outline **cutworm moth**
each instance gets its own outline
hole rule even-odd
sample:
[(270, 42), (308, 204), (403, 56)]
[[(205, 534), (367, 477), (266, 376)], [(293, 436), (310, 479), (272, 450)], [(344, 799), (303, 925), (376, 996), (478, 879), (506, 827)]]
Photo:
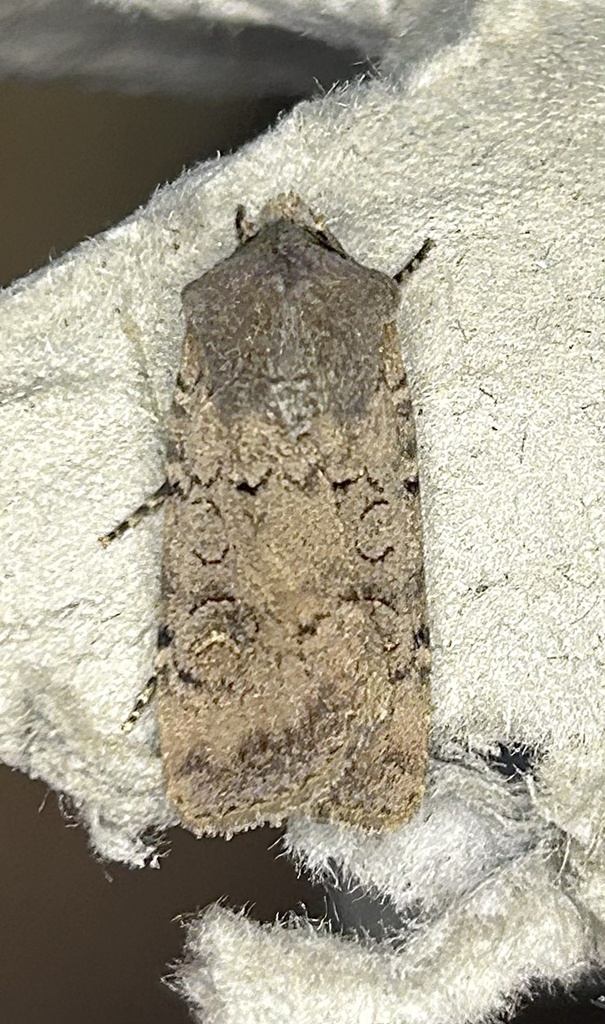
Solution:
[(162, 619), (155, 666), (161, 750), (169, 794), (184, 823), (197, 834), (232, 833), (266, 822), (276, 825), (295, 812), (372, 831), (397, 827), (413, 813), (422, 795), (427, 756), (429, 655), (415, 430), (396, 326), (400, 285), (383, 273), (358, 264), (298, 199), (289, 195), (267, 204), (255, 229), (239, 217), (240, 243), (235, 252), (183, 289), (183, 304), (187, 327), (169, 427), (168, 489), (164, 534)]

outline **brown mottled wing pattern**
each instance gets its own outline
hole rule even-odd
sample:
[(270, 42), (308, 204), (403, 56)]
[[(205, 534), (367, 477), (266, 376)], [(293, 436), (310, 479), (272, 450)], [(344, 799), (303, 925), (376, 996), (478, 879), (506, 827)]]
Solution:
[(429, 663), (415, 438), (410, 401), (394, 327), (399, 292), (392, 280), (333, 249), (322, 234), (286, 218), (269, 223), (232, 255), (185, 289), (183, 299), (188, 325), (170, 425), (169, 479), (173, 489), (165, 520), (162, 623), (157, 661), (161, 747), (169, 793), (183, 820), (196, 834), (235, 832), (264, 822), (279, 823), (294, 811), (371, 830), (395, 827), (411, 815), (423, 791), (429, 706), (427, 674)]

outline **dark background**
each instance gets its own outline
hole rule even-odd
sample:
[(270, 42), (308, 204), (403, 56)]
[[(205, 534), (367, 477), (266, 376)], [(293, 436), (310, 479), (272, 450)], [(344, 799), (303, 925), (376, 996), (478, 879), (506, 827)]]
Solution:
[[(312, 917), (324, 914), (325, 896), (297, 874), (275, 845), (280, 833), (264, 828), (230, 840), (199, 840), (175, 828), (168, 836), (170, 851), (157, 870), (134, 871), (93, 858), (84, 830), (62, 815), (57, 798), (42, 784), (0, 767), (0, 1018), (13, 1024), (175, 1024), (189, 1019), (185, 1007), (160, 980), (180, 953), (182, 934), (178, 918), (225, 896), (228, 906), (247, 906), (249, 914), (262, 921), (305, 906)], [(308, 87), (298, 96), (275, 95), (264, 99), (190, 100), (158, 95), (137, 96), (85, 87), (81, 79), (34, 83), (17, 78), (0, 81), (0, 284), (5, 285), (88, 237), (120, 221), (147, 200), (157, 185), (177, 177), (185, 166), (233, 149), (258, 134), (298, 98), (315, 93), (313, 46), (303, 43), (309, 60)], [(577, 1003), (551, 997), (524, 1010), (522, 1024), (552, 1021), (605, 1024), (605, 1013), (589, 1004), (583, 991)], [(335, 77), (343, 77), (341, 53), (334, 58)], [(326, 66), (325, 47), (321, 52), (322, 67)], [(351, 59), (350, 74), (359, 73)]]

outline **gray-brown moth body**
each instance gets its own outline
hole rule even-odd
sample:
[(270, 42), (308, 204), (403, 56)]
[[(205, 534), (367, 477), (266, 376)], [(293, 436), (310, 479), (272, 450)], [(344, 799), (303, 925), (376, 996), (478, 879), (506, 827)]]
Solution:
[(299, 203), (280, 199), (267, 208), (262, 226), (227, 258), (183, 290), (187, 329), (170, 424), (169, 481), (172, 491), (164, 523), (163, 616), (156, 664), (161, 747), (169, 793), (185, 824), (198, 834), (234, 832), (265, 822), (278, 824), (294, 811), (371, 830), (393, 828), (411, 816), (422, 794), (427, 754), (429, 661), (414, 424), (395, 326), (400, 290), (388, 276), (354, 262)]

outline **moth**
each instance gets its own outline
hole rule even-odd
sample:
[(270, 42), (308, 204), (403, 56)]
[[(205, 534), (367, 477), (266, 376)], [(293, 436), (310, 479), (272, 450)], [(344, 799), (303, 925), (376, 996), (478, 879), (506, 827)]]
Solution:
[(356, 262), (297, 196), (280, 196), (265, 207), (255, 228), (239, 215), (240, 244), (235, 252), (185, 288), (182, 297), (187, 326), (169, 426), (168, 483), (163, 549), (162, 616), (155, 669), (161, 753), (169, 795), (185, 825), (198, 834), (229, 834), (265, 823), (276, 825), (294, 813), (373, 831), (396, 828), (413, 814), (422, 796), (427, 758), (430, 665), (415, 428), (396, 324), (400, 295), (400, 282)]

